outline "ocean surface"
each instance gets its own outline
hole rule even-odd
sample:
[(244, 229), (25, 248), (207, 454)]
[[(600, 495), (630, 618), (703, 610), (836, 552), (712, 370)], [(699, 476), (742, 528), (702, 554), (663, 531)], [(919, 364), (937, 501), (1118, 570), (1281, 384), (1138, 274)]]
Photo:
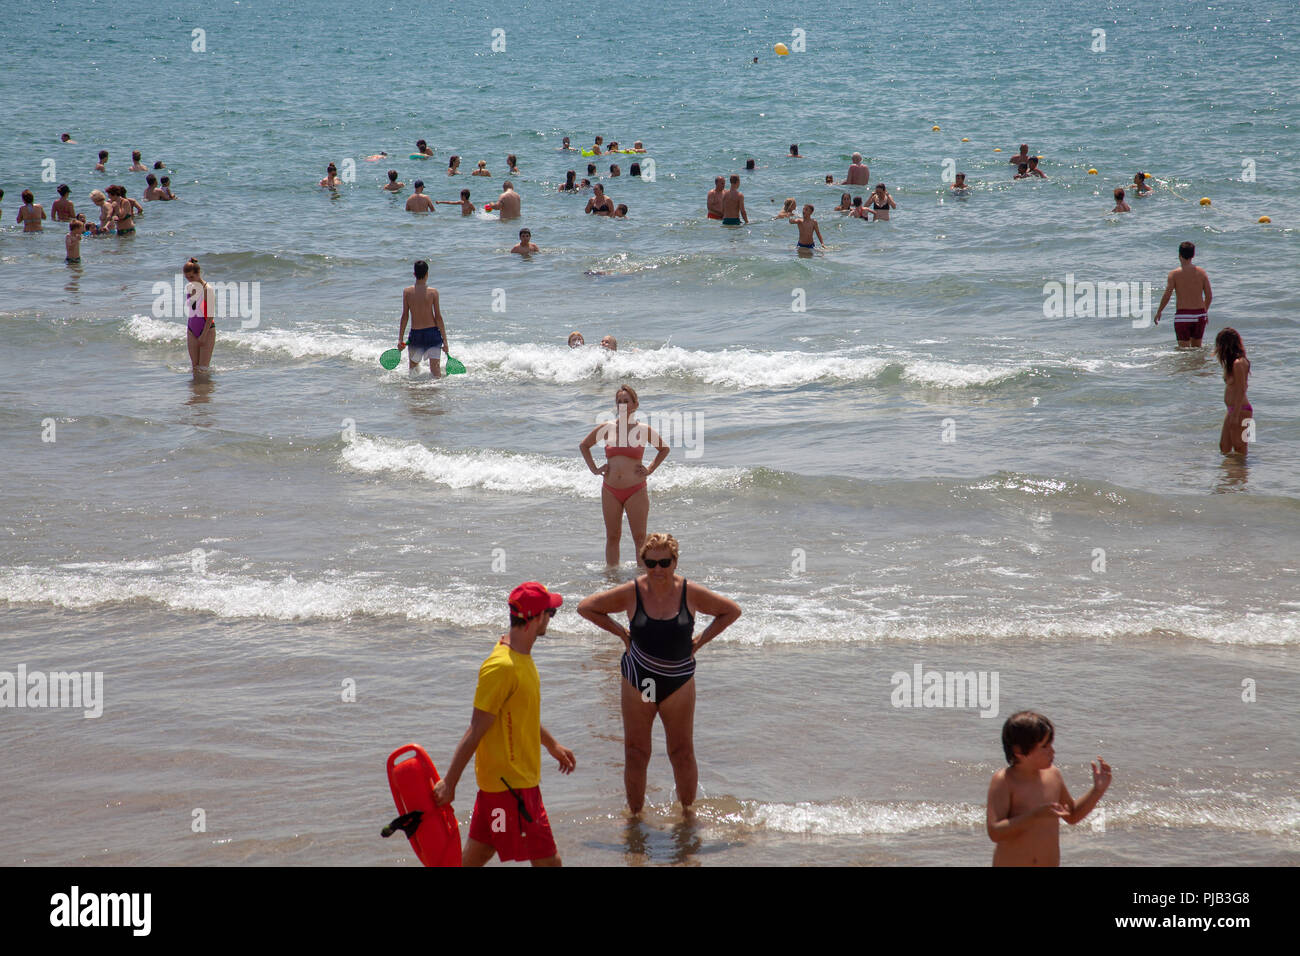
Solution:
[[(505, 628), (505, 594), (537, 578), (566, 597), (536, 652), (546, 725), (578, 758), (566, 778), (544, 757), (542, 791), (566, 865), (989, 864), (993, 848), (983, 830), (989, 776), (1002, 765), (1001, 721), (1021, 708), (1051, 716), (1058, 762), (1076, 799), (1098, 754), (1115, 769), (1100, 809), (1076, 828), (1061, 827), (1065, 865), (1300, 864), (1300, 6), (1172, 2), (1028, 7), (939, 3), (35, 3), (6, 8), (0, 43), (0, 670), (102, 672), (104, 713), (0, 706), (0, 864), (415, 864), (401, 839), (378, 838), (393, 813), (383, 762), (409, 740), (444, 765), (468, 723), (478, 665)], [(699, 654), (696, 740), (702, 797), (692, 821), (678, 807), (658, 727), (649, 810), (630, 823), (623, 810), (619, 643), (572, 611), (582, 597), (633, 576), (628, 532), (620, 568), (604, 565), (599, 484), (576, 447), (624, 382), (639, 390), (642, 415), (675, 427), (668, 463), (650, 479), (650, 529), (676, 534), (682, 574), (734, 599), (743, 618)], [(1049, 289), (1085, 282), (1149, 283), (1152, 310), (1180, 243), (1194, 241), (1214, 287), (1206, 349), (1176, 350), (1170, 306), (1158, 327), (1130, 315), (1047, 315)], [(63, 227), (22, 236), (13, 218), (30, 187), (48, 211), (60, 182), (87, 213), (89, 192), (114, 182), (141, 198), (130, 150), (164, 161), (180, 201), (148, 204), (133, 238), (83, 239), (80, 266), (64, 263)], [(402, 290), (421, 257), (439, 291), (452, 351), (469, 374), (438, 382), (382, 370), (380, 352), (396, 344)], [(183, 321), (159, 297), (195, 255), (209, 281), (244, 283), (257, 315), (220, 317), (210, 382), (193, 382)], [(1256, 432), (1246, 463), (1217, 450), (1224, 409), (1213, 335), (1238, 329), (1251, 359)], [(617, 156), (625, 175), (603, 180), (626, 221), (583, 215), (585, 201), (556, 191), (567, 170), (610, 160), (559, 152), (561, 137), (645, 142), (646, 157)], [(996, 714), (975, 707), (894, 707), (894, 674), (973, 671), (999, 677)], [(402, 211), (413, 179), (436, 199), (496, 199), (507, 153), (517, 153), (523, 220)], [(859, 150), (899, 204), (889, 223), (848, 220), (832, 211)], [(751, 224), (737, 230), (705, 220), (713, 176), (741, 173)], [(800, 258), (782, 199), (814, 204), (826, 245)], [(1114, 188), (1149, 171), (1157, 187), (1131, 214), (1110, 214)], [(1007, 159), (1026, 141), (1050, 178), (1013, 183)], [(618, 352), (566, 348), (567, 333), (615, 336)], [(527, 261), (507, 253), (526, 225), (543, 252)], [(353, 178), (336, 192), (316, 186), (329, 161)], [(494, 177), (446, 176), (448, 155)], [(654, 181), (625, 176), (633, 159), (653, 160)], [(378, 189), (389, 167), (409, 186), (395, 197)], [(954, 198), (944, 175), (962, 171), (969, 195)], [(472, 777), (456, 802), (466, 827)]]

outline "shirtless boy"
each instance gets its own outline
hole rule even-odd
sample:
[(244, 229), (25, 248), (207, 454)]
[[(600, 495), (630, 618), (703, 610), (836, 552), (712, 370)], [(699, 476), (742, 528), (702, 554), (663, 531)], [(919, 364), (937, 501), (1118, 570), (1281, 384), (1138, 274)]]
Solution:
[(950, 185), (950, 190), (954, 192), (965, 192), (969, 187), (965, 180), (966, 173), (956, 173), (954, 183)]
[(74, 218), (69, 224), (69, 234), (65, 237), (66, 263), (71, 264), (77, 264), (81, 263), (80, 248), (80, 243), (84, 227), (82, 222)]
[(1114, 213), (1127, 212), (1132, 212), (1130, 205), (1125, 200), (1125, 192), (1123, 188), (1116, 188), (1114, 191), (1114, 197), (1116, 201), (1116, 206), (1110, 211)]
[(716, 176), (714, 189), (709, 191), (706, 197), (707, 218), (711, 220), (723, 220), (722, 205), (723, 196), (726, 191), (725, 179), (721, 176)]
[(149, 169), (141, 162), (141, 155), (140, 151), (132, 151), (132, 165), (129, 167), (129, 171), (146, 171)]
[(405, 210), (412, 212), (434, 212), (434, 202), (423, 193), (424, 185), (423, 181), (417, 179), (414, 183), (414, 194), (406, 200)]
[(790, 223), (797, 225), (799, 229), (799, 236), (797, 247), (800, 251), (812, 250), (814, 246), (813, 240), (814, 235), (824, 248), (824, 244), (817, 221), (812, 218), (814, 207), (810, 204), (806, 204), (803, 208), (802, 218), (790, 218)]
[[(440, 310), (437, 290), (427, 285), (428, 265), (426, 261), (420, 260), (414, 263), (415, 284), (404, 289), (403, 296), (403, 308), (400, 321), (398, 349), (409, 348), (408, 356), (410, 371), (415, 371), (426, 356), (429, 360), (431, 373), (434, 378), (441, 377), (440, 357), (438, 351), (448, 352), (444, 323)], [(411, 333), (408, 341), (405, 333), (409, 319), (411, 326)]]
[(1166, 288), (1153, 322), (1157, 325), (1172, 293), (1177, 295), (1174, 323), (1178, 346), (1201, 347), (1203, 335), (1208, 321), (1208, 312), (1212, 299), (1212, 292), (1208, 275), (1204, 269), (1192, 264), (1196, 248), (1191, 241), (1183, 241), (1179, 247), (1180, 267), (1168, 273)]
[(1077, 804), (1070, 795), (1060, 771), (1054, 764), (1054, 727), (1049, 719), (1035, 712), (1025, 711), (1011, 715), (1002, 728), (1002, 742), (1008, 766), (993, 775), (988, 793), (986, 827), (990, 839), (995, 843), (993, 866), (1060, 866), (1059, 819), (1074, 826), (1090, 813), (1111, 783), (1111, 768), (1099, 756), (1092, 766), (1093, 787)]
[(744, 203), (744, 195), (739, 191), (740, 177), (737, 173), (730, 176), (730, 189), (722, 195), (722, 225), (727, 226), (739, 226), (743, 223), (748, 225), (748, 218)]
[(1028, 172), (1032, 177), (1043, 178), (1048, 178), (1046, 174), (1038, 167), (1039, 161), (1037, 157), (1030, 157), (1028, 164)]
[(384, 191), (395, 192), (399, 191), (405, 187), (405, 183), (398, 181), (398, 172), (395, 170), (389, 170), (387, 174), (388, 182), (381, 187)]
[(531, 241), (531, 232), (527, 229), (521, 229), (519, 233), (519, 243), (509, 251), (513, 254), (527, 255), (541, 251), (538, 246)]
[(95, 172), (105, 172), (106, 161), (107, 161), (109, 154), (107, 150), (101, 150), (99, 153), (99, 160), (94, 169)]
[(473, 214), (475, 210), (475, 205), (470, 200), (470, 189), (461, 189), (461, 200), (437, 201), (438, 204), (458, 205), (461, 209), (462, 216), (469, 216)]

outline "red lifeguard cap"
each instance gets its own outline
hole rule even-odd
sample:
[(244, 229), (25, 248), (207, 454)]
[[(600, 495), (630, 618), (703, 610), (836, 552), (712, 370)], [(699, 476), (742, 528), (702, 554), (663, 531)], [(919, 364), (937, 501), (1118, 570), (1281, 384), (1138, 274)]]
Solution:
[(521, 617), (532, 618), (548, 610), (560, 607), (563, 601), (562, 596), (549, 592), (545, 586), (538, 582), (533, 581), (521, 584), (512, 591), (509, 597), (509, 605)]

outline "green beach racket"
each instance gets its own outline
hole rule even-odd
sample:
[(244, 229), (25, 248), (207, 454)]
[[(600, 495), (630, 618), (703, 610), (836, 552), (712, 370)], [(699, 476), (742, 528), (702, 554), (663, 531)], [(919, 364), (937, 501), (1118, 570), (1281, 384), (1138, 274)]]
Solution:
[(446, 371), (447, 375), (466, 374), (466, 367), (459, 361), (448, 355), (446, 365)]
[(401, 349), (394, 348), (383, 352), (380, 357), (379, 362), (384, 369), (390, 371), (396, 368), (401, 360)]

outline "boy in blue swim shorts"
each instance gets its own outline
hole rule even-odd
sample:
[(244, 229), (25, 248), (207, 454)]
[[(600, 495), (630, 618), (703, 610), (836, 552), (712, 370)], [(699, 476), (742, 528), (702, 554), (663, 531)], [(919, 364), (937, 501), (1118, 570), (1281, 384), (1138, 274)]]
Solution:
[[(420, 260), (414, 263), (415, 284), (405, 289), (403, 295), (403, 308), (400, 321), (398, 349), (409, 348), (408, 357), (410, 369), (413, 373), (427, 356), (429, 361), (431, 373), (434, 378), (441, 378), (441, 371), (439, 351), (448, 352), (444, 322), (440, 310), (437, 290), (427, 285), (428, 265), (426, 261)], [(406, 336), (408, 320), (411, 326), (410, 337)]]

